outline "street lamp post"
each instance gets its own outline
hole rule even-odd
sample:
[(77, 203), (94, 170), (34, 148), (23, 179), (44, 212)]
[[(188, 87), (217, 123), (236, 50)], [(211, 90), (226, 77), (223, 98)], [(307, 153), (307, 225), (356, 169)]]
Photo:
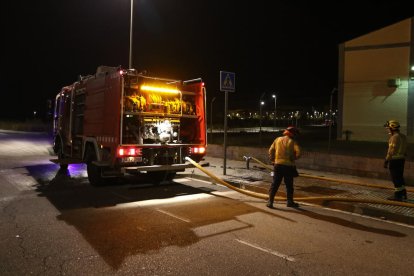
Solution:
[(262, 106), (264, 105), (264, 101), (260, 101), (259, 114), (259, 131), (261, 134), (262, 130)]
[(266, 93), (267, 92), (263, 92), (260, 97), (259, 100), (259, 141), (261, 145), (262, 133), (262, 106), (264, 105), (264, 101), (262, 100)]
[(131, 0), (130, 17), (130, 33), (129, 50), (129, 69), (133, 68), (132, 67), (132, 53), (133, 35), (133, 6), (134, 0)]
[(272, 97), (273, 99), (274, 97), (274, 129), (276, 132), (276, 121), (277, 105), (277, 94), (273, 94)]
[(264, 101), (260, 101), (259, 116), (259, 137), (260, 135), (259, 139), (261, 145), (262, 135), (262, 106), (265, 104)]
[(210, 136), (211, 140), (211, 143), (213, 143), (213, 102), (215, 101), (216, 97), (215, 97), (211, 100), (210, 113), (210, 128), (211, 138)]

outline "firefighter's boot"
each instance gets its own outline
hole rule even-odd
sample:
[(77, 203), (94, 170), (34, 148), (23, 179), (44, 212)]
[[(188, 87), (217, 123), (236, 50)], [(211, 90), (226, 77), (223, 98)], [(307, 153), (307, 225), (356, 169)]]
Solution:
[(406, 189), (402, 189), (404, 190), (398, 191), (398, 197), (402, 200), (406, 200), (407, 198), (407, 193)]
[(395, 191), (394, 194), (394, 196), (386, 198), (389, 200), (398, 201), (404, 201), (402, 200), (407, 199), (407, 194), (406, 189), (399, 191)]
[(269, 196), (268, 201), (266, 205), (269, 208), (273, 209), (275, 207), (273, 206), (274, 198), (275, 196), (279, 187), (279, 185), (274, 185), (272, 184), (269, 190)]
[(287, 205), (285, 206), (290, 207), (296, 208), (299, 207), (299, 204), (295, 202), (294, 203), (293, 196), (294, 195), (289, 195), (288, 193), (287, 200)]
[(293, 185), (289, 185), (288, 187), (287, 185), (287, 205), (285, 206), (290, 207), (296, 208), (299, 207), (299, 204), (295, 202), (294, 203), (293, 196)]
[(293, 201), (288, 201), (287, 203), (287, 207), (291, 207), (295, 208), (299, 207), (299, 204)]
[(407, 197), (407, 190), (405, 189), (401, 191), (402, 199), (405, 199), (406, 201)]
[(275, 195), (272, 196), (270, 193), (269, 198), (266, 205), (267, 207), (272, 209), (274, 208), (273, 203), (274, 201), (274, 197)]

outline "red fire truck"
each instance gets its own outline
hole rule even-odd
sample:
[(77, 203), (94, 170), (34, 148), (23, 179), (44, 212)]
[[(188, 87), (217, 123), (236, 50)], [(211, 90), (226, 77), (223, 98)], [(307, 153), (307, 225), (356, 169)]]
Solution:
[(144, 174), (156, 181), (171, 180), (177, 172), (193, 166), (184, 160), (187, 156), (200, 163), (206, 153), (207, 140), (206, 125), (206, 90), (201, 78), (184, 81), (153, 77), (138, 72), (134, 69), (123, 69), (119, 67), (99, 66), (95, 75), (82, 76), (73, 84), (63, 87), (56, 97), (53, 120), (54, 138), (53, 149), (58, 158), (50, 161), (60, 164), (61, 169), (68, 169), (68, 164), (83, 163), (87, 165), (88, 179), (92, 185), (102, 185), (109, 179), (122, 176), (126, 173)]

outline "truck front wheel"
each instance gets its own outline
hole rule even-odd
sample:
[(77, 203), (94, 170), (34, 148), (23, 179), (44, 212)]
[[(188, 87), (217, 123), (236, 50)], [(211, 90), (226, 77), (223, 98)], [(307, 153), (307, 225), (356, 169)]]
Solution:
[[(57, 156), (60, 162), (61, 161), (65, 158), (65, 156), (63, 152), (63, 147), (61, 142), (60, 139), (55, 139), (54, 145), (53, 147), (54, 151)], [(60, 164), (60, 168), (63, 170), (69, 169), (68, 168), (68, 164)]]

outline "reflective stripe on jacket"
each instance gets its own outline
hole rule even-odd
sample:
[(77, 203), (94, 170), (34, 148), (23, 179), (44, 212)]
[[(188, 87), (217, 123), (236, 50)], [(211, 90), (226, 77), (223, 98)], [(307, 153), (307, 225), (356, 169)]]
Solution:
[(405, 135), (398, 132), (396, 132), (389, 138), (388, 145), (388, 149), (387, 154), (385, 159), (387, 160), (398, 159), (404, 159), (406, 154), (407, 142), (406, 136)]
[(269, 155), (274, 164), (282, 164), (284, 165), (295, 166), (295, 160), (300, 157), (300, 148), (296, 142), (288, 136), (283, 136), (275, 139), (269, 149)]

